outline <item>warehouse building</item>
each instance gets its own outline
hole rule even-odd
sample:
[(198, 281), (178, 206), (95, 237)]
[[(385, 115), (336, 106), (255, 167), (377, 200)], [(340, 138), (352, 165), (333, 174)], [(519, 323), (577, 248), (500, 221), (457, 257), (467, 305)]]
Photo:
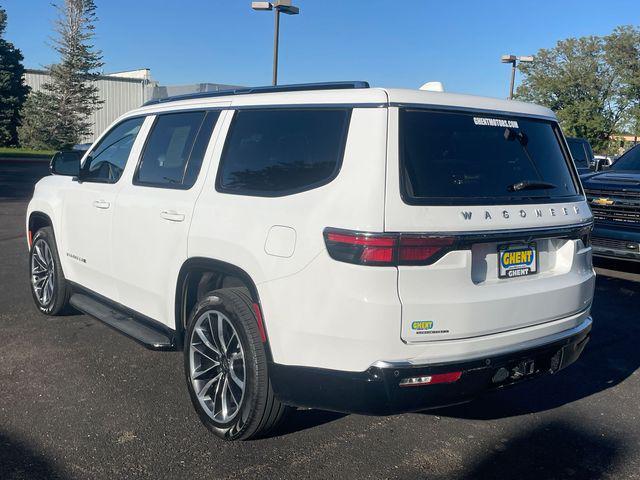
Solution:
[[(209, 83), (205, 83), (186, 85), (163, 86), (151, 77), (150, 69), (140, 69), (131, 71), (111, 73), (99, 76), (96, 82), (99, 98), (103, 102), (100, 108), (92, 114), (93, 135), (83, 139), (83, 143), (91, 143), (117, 118), (124, 113), (140, 106), (147, 101), (174, 95), (201, 92), (216, 91), (235, 88), (237, 86)], [(25, 83), (34, 91), (39, 91), (45, 83), (50, 82), (50, 77), (46, 70), (25, 69)]]

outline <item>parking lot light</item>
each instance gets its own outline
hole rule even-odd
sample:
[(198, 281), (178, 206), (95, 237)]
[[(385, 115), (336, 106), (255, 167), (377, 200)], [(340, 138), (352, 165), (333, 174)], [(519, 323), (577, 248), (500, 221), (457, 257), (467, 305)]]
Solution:
[(273, 10), (275, 14), (274, 17), (274, 41), (273, 64), (273, 70), (272, 85), (277, 85), (278, 60), (279, 38), (279, 20), (280, 12), (289, 15), (297, 15), (300, 11), (298, 7), (292, 5), (292, 0), (277, 0), (273, 2), (257, 1), (252, 2), (252, 9), (259, 11), (266, 11)]
[(509, 92), (509, 99), (513, 99), (514, 88), (516, 68), (517, 62), (522, 62), (529, 63), (534, 61), (534, 56), (518, 56), (508, 54), (510, 55), (501, 55), (501, 63), (511, 63), (512, 67), (511, 72), (511, 76)]

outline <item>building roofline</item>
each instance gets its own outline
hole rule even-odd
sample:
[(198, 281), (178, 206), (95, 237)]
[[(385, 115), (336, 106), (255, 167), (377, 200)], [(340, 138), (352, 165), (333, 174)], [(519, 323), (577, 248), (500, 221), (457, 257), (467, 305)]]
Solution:
[[(133, 83), (144, 84), (149, 83), (149, 80), (132, 78), (114, 76), (98, 74), (95, 78), (98, 80), (108, 80), (118, 82)], [(47, 70), (39, 69), (33, 69), (25, 68), (24, 72), (27, 73), (49, 75), (49, 73)]]

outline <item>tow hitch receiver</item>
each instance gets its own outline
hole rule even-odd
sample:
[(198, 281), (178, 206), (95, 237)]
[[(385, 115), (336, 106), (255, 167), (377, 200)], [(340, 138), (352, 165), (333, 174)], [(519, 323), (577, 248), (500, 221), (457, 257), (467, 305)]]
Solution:
[(514, 380), (516, 380), (527, 376), (532, 375), (536, 372), (535, 367), (535, 361), (532, 359), (526, 360), (519, 363), (512, 369), (510, 377)]
[(492, 383), (497, 384), (501, 384), (506, 381), (509, 383), (514, 382), (529, 376), (535, 375), (538, 371), (536, 368), (536, 361), (533, 359), (528, 359), (519, 362), (511, 367), (500, 367), (495, 373), (492, 378)]

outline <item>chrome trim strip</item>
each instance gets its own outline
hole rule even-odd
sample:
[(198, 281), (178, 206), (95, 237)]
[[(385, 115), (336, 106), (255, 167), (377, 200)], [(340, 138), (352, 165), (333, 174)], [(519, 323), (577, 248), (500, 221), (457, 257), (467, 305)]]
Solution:
[(452, 236), (461, 237), (461, 242), (455, 245), (458, 246), (461, 244), (466, 245), (473, 243), (479, 243), (498, 240), (506, 240), (552, 238), (558, 238), (574, 236), (579, 236), (582, 229), (589, 229), (593, 227), (593, 219), (582, 223), (565, 225), (542, 227), (515, 229), (467, 231), (446, 231), (424, 232), (384, 232), (384, 234), (403, 233), (413, 235), (440, 236)]
[(258, 105), (254, 104), (242, 105), (231, 105), (227, 107), (230, 110), (259, 109), (276, 109), (280, 108), (297, 109), (310, 109), (333, 108), (386, 108), (388, 105), (384, 103), (352, 103), (347, 102), (343, 103), (311, 103), (289, 104), (270, 104)]
[[(581, 333), (591, 328), (593, 321), (591, 316), (587, 316), (581, 324), (570, 329), (550, 335), (498, 349), (484, 355), (469, 357), (462, 356), (453, 360), (449, 360), (442, 362), (439, 361), (432, 364), (418, 363), (414, 363), (405, 360), (399, 361), (386, 361), (380, 360), (375, 362), (370, 366), (381, 368), (427, 367), (430, 366), (452, 364), (466, 362), (480, 361), (490, 357), (500, 356), (540, 347), (560, 341)], [(451, 340), (451, 342), (462, 341), (466, 339), (458, 339), (456, 340)]]

